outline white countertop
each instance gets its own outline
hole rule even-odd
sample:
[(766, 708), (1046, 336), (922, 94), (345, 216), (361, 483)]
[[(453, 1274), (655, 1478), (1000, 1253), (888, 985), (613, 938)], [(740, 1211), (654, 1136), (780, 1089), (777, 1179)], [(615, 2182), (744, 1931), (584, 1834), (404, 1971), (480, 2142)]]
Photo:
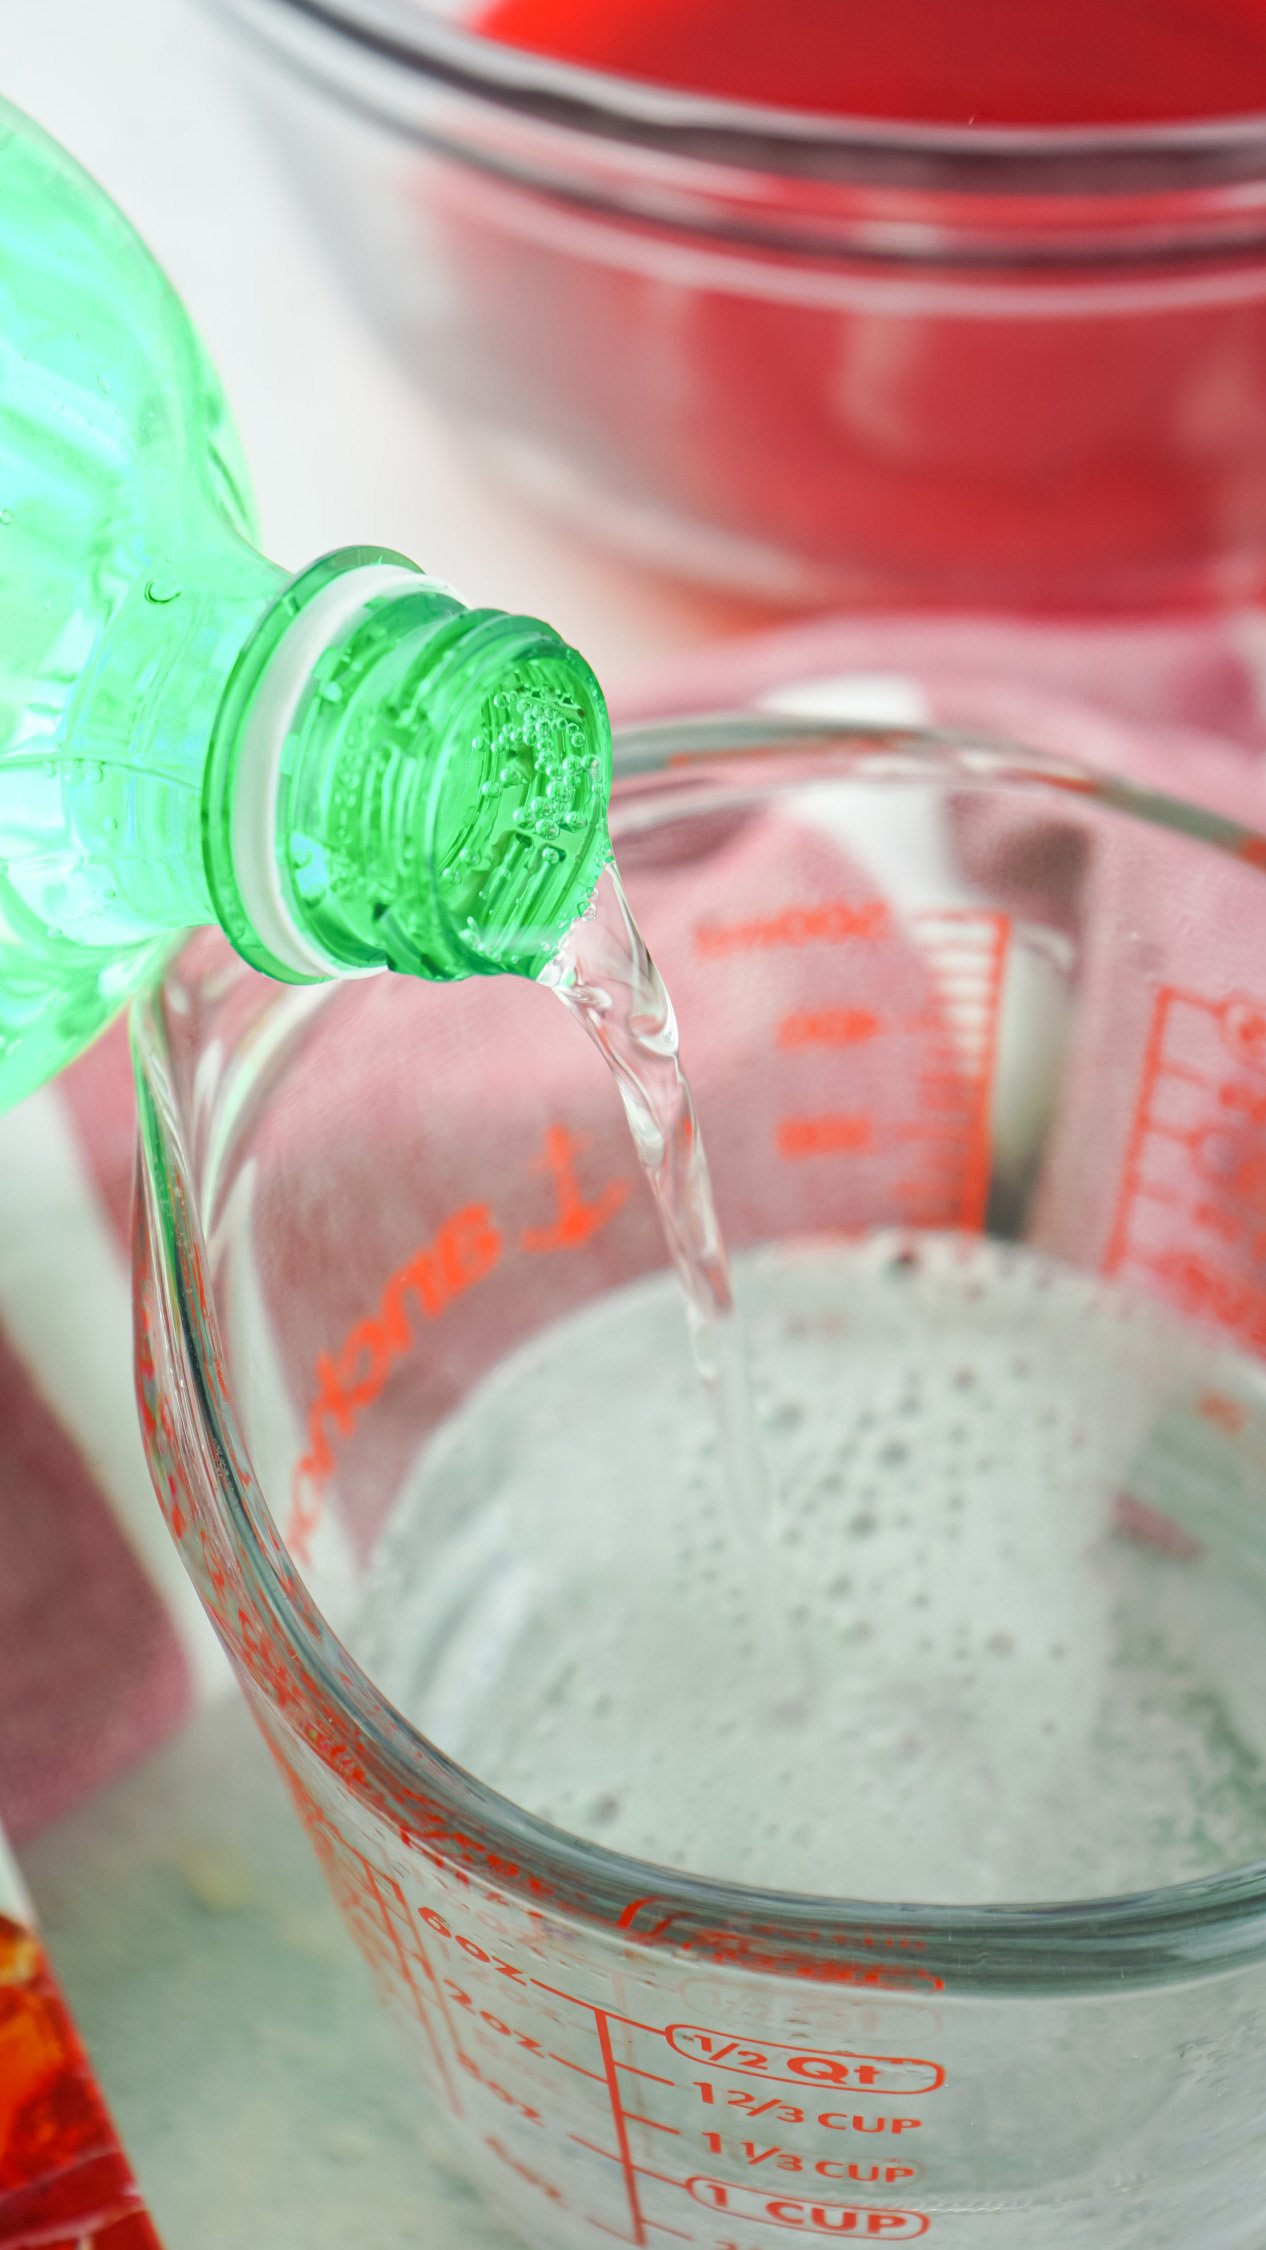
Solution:
[(244, 1708), (237, 1700), (214, 1707), (128, 1779), (40, 1838), (21, 1858), (47, 1942), (167, 2250), (514, 2250), (445, 2163), (442, 2139), (428, 2123), (419, 2081), (374, 1997), (273, 1766)]
[[(219, 1702), (136, 1773), (30, 1844), (20, 1855), (42, 1928), (168, 2250), (510, 2250), (503, 2236), (449, 2171), (415, 2079), (378, 2007), (265, 1749), (239, 1701)], [(208, 342), (244, 440), (269, 553), (293, 567), (346, 542), (399, 547), (476, 601), (546, 616), (584, 652), (613, 691), (754, 618), (580, 550), (487, 486), (344, 295), (237, 86), (228, 39), (190, 0), (12, 0), (0, 10), (0, 91), (62, 140), (119, 201), (165, 265)]]

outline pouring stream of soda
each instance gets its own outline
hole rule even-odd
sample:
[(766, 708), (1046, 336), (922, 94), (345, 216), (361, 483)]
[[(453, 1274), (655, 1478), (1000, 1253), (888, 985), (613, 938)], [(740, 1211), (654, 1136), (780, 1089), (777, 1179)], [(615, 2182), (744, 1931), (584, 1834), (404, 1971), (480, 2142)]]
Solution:
[(693, 1096), (680, 1062), (678, 1028), (672, 1001), (633, 915), (613, 863), (602, 874), (589, 912), (573, 925), (543, 979), (591, 1038), (611, 1070), (682, 1290), (693, 1357), (715, 1426), (729, 1523), (747, 1586), (753, 1632), (788, 1716), (803, 1702), (809, 1687), (806, 1655), (793, 1626), (781, 1564), (773, 1546), (771, 1493), (756, 1425), (747, 1353)]

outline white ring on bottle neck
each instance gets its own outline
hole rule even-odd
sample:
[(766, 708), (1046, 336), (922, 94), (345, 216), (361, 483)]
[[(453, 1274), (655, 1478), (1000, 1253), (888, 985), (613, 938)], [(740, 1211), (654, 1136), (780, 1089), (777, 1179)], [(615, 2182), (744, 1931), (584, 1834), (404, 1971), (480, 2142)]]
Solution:
[(311, 682), (312, 668), (370, 602), (383, 594), (432, 591), (462, 599), (441, 582), (398, 564), (363, 564), (332, 578), (295, 616), (272, 651), (242, 728), (236, 765), (230, 827), (232, 863), (241, 901), (256, 936), (276, 960), (299, 975), (324, 978), (373, 975), (385, 964), (352, 969), (330, 957), (296, 922), (280, 877), (277, 816), (283, 749)]

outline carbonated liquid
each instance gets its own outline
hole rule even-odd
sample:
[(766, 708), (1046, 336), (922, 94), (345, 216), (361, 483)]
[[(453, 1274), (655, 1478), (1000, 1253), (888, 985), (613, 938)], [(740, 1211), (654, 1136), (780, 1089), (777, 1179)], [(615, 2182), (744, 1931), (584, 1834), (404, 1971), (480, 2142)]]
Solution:
[(1096, 1896), (1175, 1882), (1266, 1855), (1266, 1394), (1257, 1365), (1158, 1311), (1034, 1253), (969, 1236), (883, 1234), (865, 1240), (774, 1245), (739, 1260), (756, 1414), (771, 1487), (769, 1535), (815, 1683), (807, 1701), (771, 1696), (717, 1431), (682, 1341), (680, 1295), (670, 1275), (638, 1283), (544, 1333), (478, 1387), (420, 1457), (375, 1564), (351, 1646), (395, 1703), (446, 1751), (493, 1786), (562, 1828), (648, 1860), (748, 1883), (875, 1899), (986, 1901)]
[(588, 911), (573, 927), (544, 978), (596, 1045), (612, 1074), (678, 1282), (694, 1368), (714, 1427), (727, 1497), (727, 1525), (735, 1564), (746, 1582), (748, 1619), (774, 1667), (781, 1667), (783, 1694), (805, 1692), (804, 1665), (787, 1616), (777, 1559), (770, 1553), (770, 1504), (742, 1329), (736, 1312), (731, 1273), (691, 1087), (680, 1063), (678, 1029), (672, 1001), (637, 924), (613, 863), (603, 874)]

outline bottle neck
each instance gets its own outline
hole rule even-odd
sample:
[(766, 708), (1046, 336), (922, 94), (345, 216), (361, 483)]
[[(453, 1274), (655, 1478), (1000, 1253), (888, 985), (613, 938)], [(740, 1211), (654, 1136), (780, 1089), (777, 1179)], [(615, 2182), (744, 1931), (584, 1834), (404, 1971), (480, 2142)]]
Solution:
[(220, 705), (203, 797), (204, 848), (215, 912), (240, 952), (267, 972), (294, 982), (394, 968), (435, 980), (504, 971), (537, 976), (587, 902), (606, 858), (611, 743), (601, 692), (584, 662), (551, 629), (532, 620), (472, 610), (401, 557), (351, 549), (311, 568), (286, 589), (247, 644)]
[[(216, 918), (202, 834), (208, 738), (216, 711), (242, 653), (287, 587), (287, 575), (237, 539), (226, 538), (187, 578), (151, 570), (118, 595), (87, 658), (62, 665), (64, 693), (31, 704), (25, 730), (48, 754), (14, 763), (8, 797), (0, 809), (10, 846), (6, 856), (6, 912), (26, 911), (32, 946), (45, 947), (50, 939), (102, 955), (126, 952)], [(13, 819), (14, 785), (21, 785), (22, 817)], [(50, 688), (56, 690), (56, 665), (45, 664)], [(48, 838), (61, 838), (61, 850), (49, 851)]]

